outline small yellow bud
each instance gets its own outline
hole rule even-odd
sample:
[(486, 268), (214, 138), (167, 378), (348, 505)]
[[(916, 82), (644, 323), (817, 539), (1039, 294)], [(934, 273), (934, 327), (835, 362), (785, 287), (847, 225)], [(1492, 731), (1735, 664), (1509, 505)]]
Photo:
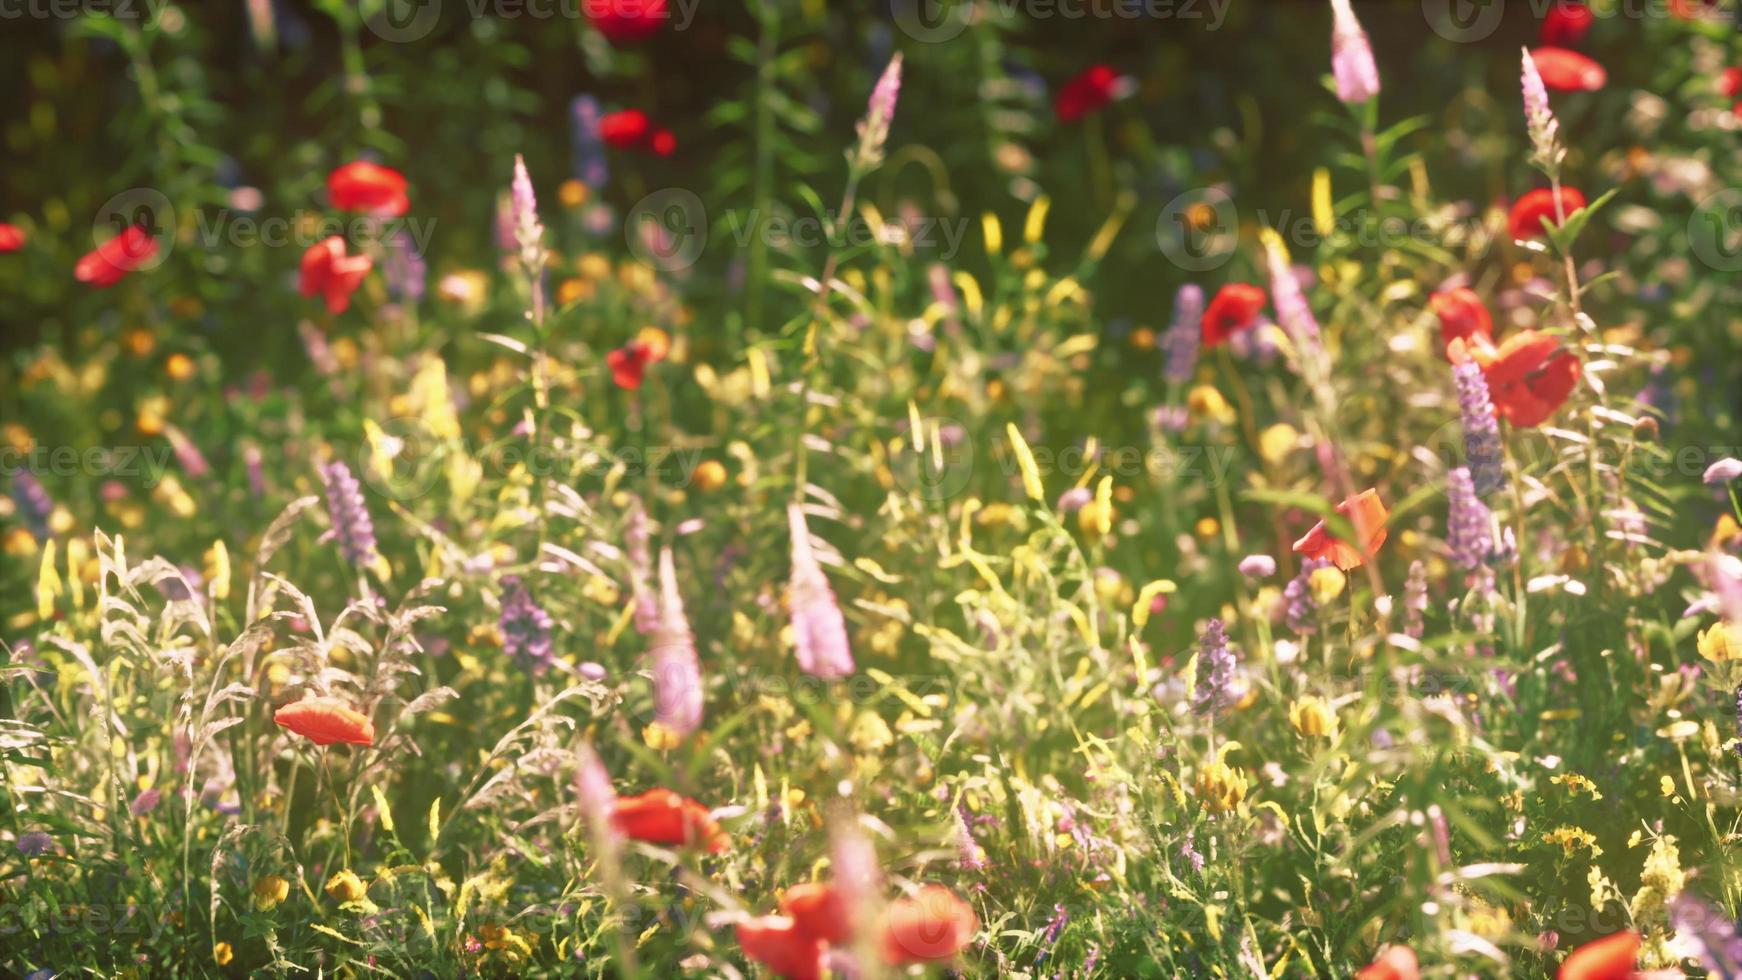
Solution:
[(1342, 594), (1346, 586), (1347, 579), (1343, 572), (1334, 567), (1324, 567), (1314, 571), (1309, 578), (1309, 586), (1317, 603), (1322, 606), (1330, 603)]
[(718, 490), (725, 485), (728, 479), (728, 472), (725, 466), (717, 460), (704, 460), (696, 466), (691, 475), (694, 483), (701, 492), (710, 493)]

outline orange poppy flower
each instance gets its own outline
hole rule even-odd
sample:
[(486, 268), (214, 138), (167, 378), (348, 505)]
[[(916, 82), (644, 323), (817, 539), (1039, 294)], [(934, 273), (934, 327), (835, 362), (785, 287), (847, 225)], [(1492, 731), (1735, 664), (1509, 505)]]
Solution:
[(1346, 571), (1358, 567), (1378, 552), (1388, 536), (1386, 525), (1388, 512), (1375, 489), (1368, 489), (1344, 501), (1335, 508), (1338, 513), (1349, 519), (1361, 544), (1358, 548), (1331, 535), (1325, 521), (1320, 521), (1292, 546), (1294, 551), (1308, 558), (1329, 559), (1340, 569)]
[(852, 923), (846, 903), (833, 886), (825, 883), (803, 883), (787, 889), (780, 902), (781, 911), (792, 919), (802, 931), (827, 943), (836, 944), (846, 943), (852, 936)]
[[(1538, 188), (1523, 194), (1512, 206), (1509, 217), (1509, 230), (1514, 239), (1529, 239), (1542, 235), (1544, 223), (1557, 221), (1554, 192), (1548, 188)], [(1564, 214), (1568, 217), (1588, 204), (1585, 196), (1577, 188), (1561, 187), (1560, 200)]]
[(1633, 976), (1635, 963), (1641, 944), (1639, 933), (1624, 931), (1584, 944), (1571, 953), (1563, 962), (1557, 974), (1558, 980), (1626, 980)]
[(903, 964), (944, 961), (950, 959), (969, 944), (978, 928), (978, 919), (971, 906), (948, 888), (933, 885), (922, 888), (917, 894), (896, 899), (887, 906), (883, 928), (882, 947), (885, 959), (892, 964)]
[(1584, 55), (1566, 48), (1543, 46), (1532, 51), (1531, 56), (1546, 88), (1554, 90), (1567, 91), (1594, 91), (1603, 87), (1606, 82), (1606, 71), (1599, 63)]
[(1204, 347), (1213, 347), (1223, 343), (1236, 332), (1253, 326), (1267, 299), (1265, 291), (1253, 284), (1235, 282), (1222, 286), (1208, 305), (1201, 319), (1201, 336)]
[(1362, 969), (1356, 976), (1356, 980), (1419, 980), (1419, 967), (1416, 955), (1410, 947), (1401, 945), (1391, 945), (1382, 950), (1372, 964)]
[(403, 216), (409, 209), (406, 178), (399, 171), (368, 161), (353, 161), (335, 169), (328, 175), (327, 184), (329, 197), (333, 206), (341, 210), (354, 211), (372, 215), (395, 217)]
[(1568, 399), (1581, 374), (1581, 366), (1577, 357), (1563, 348), (1555, 337), (1532, 330), (1525, 330), (1507, 339), (1498, 349), (1477, 345), (1470, 348), (1470, 353), (1482, 368), (1497, 415), (1515, 426), (1528, 428), (1540, 425), (1558, 411)]
[(374, 728), (370, 718), (336, 698), (326, 697), (313, 697), (281, 707), (274, 715), (274, 720), (278, 725), (319, 745), (341, 743), (367, 746), (373, 744)]
[(336, 315), (347, 310), (352, 295), (360, 285), (372, 267), (372, 259), (366, 255), (349, 256), (343, 238), (332, 235), (310, 247), (301, 260), (298, 287), (304, 297), (323, 295), (328, 312)]
[(158, 250), (158, 243), (142, 226), (130, 224), (118, 234), (105, 241), (94, 250), (81, 257), (75, 265), (75, 279), (97, 288), (106, 288), (116, 284), (129, 273), (154, 257)]
[(696, 801), (664, 788), (655, 788), (636, 796), (619, 798), (614, 804), (613, 821), (619, 830), (632, 839), (667, 845), (704, 844), (710, 852), (719, 853), (727, 848), (730, 841), (709, 814), (708, 808)]
[(1446, 291), (1434, 292), (1430, 298), (1430, 306), (1439, 319), (1442, 344), (1442, 350), (1457, 339), (1470, 340), (1477, 337), (1490, 341), (1494, 335), (1491, 315), (1477, 294), (1466, 286)]
[(740, 946), (746, 957), (761, 963), (778, 976), (798, 980), (815, 980), (821, 976), (825, 943), (801, 928), (790, 917), (770, 915), (739, 922), (736, 929)]

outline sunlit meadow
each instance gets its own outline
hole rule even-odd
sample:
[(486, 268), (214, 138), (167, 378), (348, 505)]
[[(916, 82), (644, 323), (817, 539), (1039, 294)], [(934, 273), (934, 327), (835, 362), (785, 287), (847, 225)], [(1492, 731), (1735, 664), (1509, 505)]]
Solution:
[(1742, 47), (1733, 3), (969, 0), (836, 5), (804, 0), (250, 0), (238, 3), (0, 1), (0, 70), (12, 107), (0, 132), (0, 518), (0, 972), (8, 976), (1349, 978), (1742, 977), (1742, 815)]

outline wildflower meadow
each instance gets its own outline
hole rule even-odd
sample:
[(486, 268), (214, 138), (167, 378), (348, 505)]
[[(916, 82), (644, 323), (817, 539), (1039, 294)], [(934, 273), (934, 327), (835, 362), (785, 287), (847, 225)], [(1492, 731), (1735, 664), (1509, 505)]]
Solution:
[(0, 0), (0, 596), (0, 975), (22, 977), (1546, 978), (1742, 978), (1742, 8), (1729, 0), (875, 0)]

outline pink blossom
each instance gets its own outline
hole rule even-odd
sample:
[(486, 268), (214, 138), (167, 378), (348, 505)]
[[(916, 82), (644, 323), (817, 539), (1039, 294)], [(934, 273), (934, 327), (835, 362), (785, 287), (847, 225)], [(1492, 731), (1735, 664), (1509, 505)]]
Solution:
[(798, 504), (790, 504), (788, 510), (792, 541), (792, 571), (789, 592), (792, 626), (799, 665), (808, 674), (827, 680), (833, 680), (849, 676), (854, 670), (854, 662), (849, 647), (844, 618), (833, 592), (814, 555), (804, 515)]
[(655, 719), (662, 726), (680, 735), (687, 735), (700, 726), (703, 712), (702, 680), (694, 640), (678, 589), (672, 551), (667, 547), (661, 551), (659, 570), (660, 583), (659, 620), (653, 632), (650, 652), (655, 700)]
[(1334, 20), (1332, 69), (1338, 98), (1346, 104), (1365, 103), (1379, 94), (1380, 82), (1368, 39), (1357, 19), (1348, 0), (1331, 0)]

